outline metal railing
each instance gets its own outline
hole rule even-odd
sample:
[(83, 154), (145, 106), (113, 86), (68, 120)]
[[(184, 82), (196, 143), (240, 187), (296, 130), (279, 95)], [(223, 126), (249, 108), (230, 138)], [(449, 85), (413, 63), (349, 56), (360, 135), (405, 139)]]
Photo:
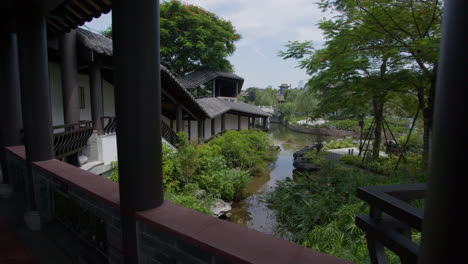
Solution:
[(78, 152), (83, 149), (86, 145), (88, 140), (93, 132), (93, 121), (80, 121), (79, 123), (63, 125), (53, 127), (54, 135), (54, 146), (55, 158), (60, 159), (69, 156)]
[(166, 124), (162, 121), (161, 122), (161, 134), (164, 139), (165, 139), (171, 144), (176, 147), (178, 142), (178, 137), (176, 133)]
[(104, 116), (102, 117), (101, 118), (101, 123), (103, 130), (104, 134), (106, 134), (115, 133), (116, 131), (116, 117)]
[(424, 198), (427, 186), (426, 184), (409, 184), (405, 185), (382, 186), (362, 187), (357, 189), (357, 196), (370, 205), (370, 211), (369, 215), (356, 216), (356, 225), (366, 232), (366, 236), (371, 262), (375, 264), (388, 263), (388, 259), (385, 251), (385, 247), (392, 251), (399, 256), (402, 263), (416, 263), (419, 255), (419, 245), (412, 241), (411, 236), (411, 229), (422, 232), (422, 223), (424, 219), (424, 214), (423, 210), (410, 204), (411, 201)]

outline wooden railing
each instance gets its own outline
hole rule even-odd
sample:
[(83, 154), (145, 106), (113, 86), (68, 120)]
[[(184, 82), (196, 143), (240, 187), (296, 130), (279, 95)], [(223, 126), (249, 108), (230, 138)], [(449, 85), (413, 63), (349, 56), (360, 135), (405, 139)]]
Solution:
[(105, 134), (115, 133), (116, 131), (116, 119), (117, 118), (108, 116), (105, 116), (101, 117), (101, 122), (104, 133)]
[(83, 149), (86, 145), (88, 140), (93, 132), (93, 121), (80, 121), (79, 123), (63, 125), (53, 127), (54, 133), (54, 150), (56, 159), (60, 159), (68, 156), (78, 152)]
[(178, 137), (176, 133), (166, 124), (162, 121), (161, 122), (161, 133), (162, 137), (168, 141), (168, 142), (174, 146), (177, 146), (178, 141)]
[(410, 204), (411, 201), (424, 198), (426, 189), (426, 184), (410, 184), (406, 185), (362, 187), (357, 189), (357, 196), (370, 205), (370, 211), (369, 215), (356, 216), (356, 225), (366, 232), (369, 254), (372, 264), (389, 263), (384, 248), (388, 248), (400, 257), (402, 263), (416, 263), (419, 255), (419, 245), (412, 241), (411, 234), (411, 229), (421, 232), (424, 215), (424, 211)]

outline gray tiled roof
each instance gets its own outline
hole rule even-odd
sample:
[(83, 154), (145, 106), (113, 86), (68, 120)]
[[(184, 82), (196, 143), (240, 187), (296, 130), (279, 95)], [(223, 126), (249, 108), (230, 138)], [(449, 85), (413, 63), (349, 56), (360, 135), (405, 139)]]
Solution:
[(103, 54), (108, 56), (112, 56), (113, 54), (113, 47), (112, 40), (100, 34), (94, 33), (90, 31), (81, 28), (77, 28), (77, 37), (80, 42), (86, 47), (98, 53)]
[(222, 77), (238, 81), (239, 83), (239, 91), (243, 85), (244, 79), (237, 75), (231, 72), (218, 71), (211, 69), (203, 69), (205, 70), (196, 71), (188, 74), (184, 76), (177, 77), (178, 81), (183, 84), (186, 89), (190, 89), (195, 88), (205, 83), (218, 77)]
[(198, 104), (202, 106), (202, 107), (211, 119), (220, 115), (227, 112), (232, 111), (261, 116), (268, 117), (272, 115), (260, 109), (259, 107), (241, 102), (239, 101), (235, 102), (217, 98), (213, 97), (208, 97), (210, 98), (205, 98), (197, 99)]

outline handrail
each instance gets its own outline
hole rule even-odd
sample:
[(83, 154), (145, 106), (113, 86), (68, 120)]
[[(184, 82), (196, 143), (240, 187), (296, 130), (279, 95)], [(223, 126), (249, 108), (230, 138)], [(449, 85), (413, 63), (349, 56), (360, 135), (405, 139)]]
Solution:
[(168, 141), (168, 142), (174, 146), (176, 146), (178, 142), (178, 137), (176, 133), (166, 124), (162, 121), (161, 122), (161, 133), (162, 137)]
[(81, 121), (74, 124), (68, 124), (56, 126), (53, 127), (54, 133), (54, 146), (55, 158), (60, 159), (71, 155), (78, 152), (83, 149), (86, 145), (88, 140), (92, 134), (93, 130), (93, 121)]
[(387, 257), (383, 247), (386, 247), (394, 252), (399, 256), (403, 263), (416, 263), (419, 253), (419, 246), (411, 240), (411, 227), (418, 231), (422, 231), (422, 223), (424, 219), (424, 214), (423, 210), (412, 206), (409, 202), (416, 199), (424, 198), (427, 184), (407, 184), (405, 185), (380, 186), (362, 187), (357, 189), (357, 197), (366, 202), (370, 205), (370, 211), (369, 215), (356, 216), (356, 225), (366, 232), (367, 240), (371, 262), (375, 264), (383, 263), (387, 263)]
[(101, 119), (101, 123), (103, 128), (104, 134), (116, 133), (116, 119), (115, 117), (107, 116), (102, 116)]

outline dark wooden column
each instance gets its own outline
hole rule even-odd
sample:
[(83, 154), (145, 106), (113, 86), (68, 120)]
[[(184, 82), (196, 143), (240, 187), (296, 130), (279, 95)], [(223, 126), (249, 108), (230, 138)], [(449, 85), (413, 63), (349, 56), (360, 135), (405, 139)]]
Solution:
[(216, 97), (216, 81), (214, 78), (212, 81), (212, 97)]
[(77, 76), (77, 67), (76, 30), (72, 30), (68, 33), (63, 33), (61, 40), (61, 70), (62, 92), (63, 102), (64, 120), (65, 124), (71, 124), (78, 123), (80, 119), (80, 111), (79, 96)]
[(237, 99), (238, 93), (238, 81), (236, 81), (235, 88), (235, 96)]
[(251, 119), (254, 117), (248, 117), (248, 130), (250, 130), (252, 126)]
[(96, 59), (96, 60), (89, 65), (89, 81), (91, 97), (91, 102), (92, 118), (94, 125), (94, 127), (97, 131), (98, 135), (103, 135), (104, 133), (101, 118), (104, 114), (103, 99), (102, 80), (101, 75), (101, 66), (100, 61)]
[(198, 137), (201, 142), (203, 142), (204, 138), (204, 120), (200, 119), (197, 122), (198, 133)]
[(7, 170), (4, 147), (6, 146), (21, 145), (22, 143), (20, 132), (23, 126), (22, 122), (21, 107), (21, 101), (18, 58), (17, 38), (15, 33), (3, 33), (0, 39), (0, 114), (1, 118), (0, 135), (1, 141), (0, 148), (0, 162), (2, 163), (3, 177), (3, 183), (9, 183), (9, 179)]
[(182, 107), (180, 103), (177, 103), (176, 108), (176, 132), (184, 131), (183, 130), (183, 119), (182, 121), (183, 116), (183, 112)]
[(215, 118), (211, 119), (211, 136), (214, 136), (215, 134)]
[(191, 135), (191, 120), (189, 120), (191, 119), (187, 120), (188, 124), (188, 138), (190, 141)]
[(21, 94), (22, 109), (27, 170), (25, 179), (27, 206), (31, 211), (35, 211), (36, 207), (32, 177), (31, 163), (37, 161), (49, 160), (54, 158), (52, 126), (51, 102), (49, 86), (48, 59), (47, 47), (46, 24), (45, 17), (31, 12), (23, 17), (22, 24), (18, 34), (19, 66), (20, 72)]
[(222, 114), (221, 117), (221, 131), (225, 131), (225, 114)]
[(138, 263), (135, 218), (135, 211), (145, 210), (160, 206), (163, 202), (162, 159), (161, 124), (161, 97), (159, 19), (159, 2), (152, 0), (129, 1), (125, 0), (114, 0), (112, 12), (114, 58), (114, 65), (117, 130), (117, 143), (119, 167), (119, 181), (123, 250), (125, 263)]
[(238, 115), (238, 130), (241, 130), (241, 115)]
[(432, 128), (432, 141), (431, 162), (429, 166), (429, 180), (428, 191), (426, 195), (421, 248), (418, 263), (430, 264), (441, 263), (467, 263), (466, 247), (467, 243), (459, 239), (467, 236), (466, 221), (463, 212), (466, 207), (465, 197), (467, 180), (465, 174), (468, 155), (465, 146), (466, 130), (464, 126), (468, 111), (466, 104), (467, 93), (466, 84), (468, 54), (465, 50), (468, 42), (468, 1), (464, 0), (445, 0), (441, 47), (434, 106), (434, 122)]
[(263, 128), (266, 129), (268, 128), (267, 124), (268, 126), (267, 122), (268, 118), (267, 117), (263, 117)]

